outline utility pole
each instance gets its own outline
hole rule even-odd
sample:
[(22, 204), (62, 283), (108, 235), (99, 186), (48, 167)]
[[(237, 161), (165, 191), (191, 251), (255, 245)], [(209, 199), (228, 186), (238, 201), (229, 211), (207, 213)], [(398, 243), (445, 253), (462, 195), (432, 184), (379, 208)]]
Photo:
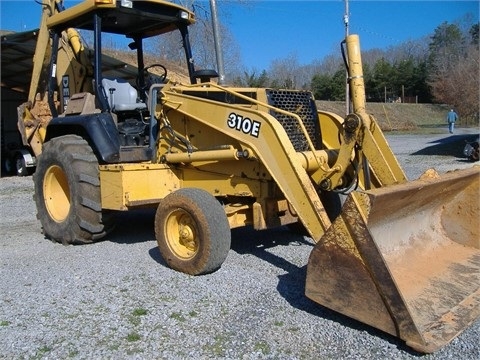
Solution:
[[(345, 0), (345, 11), (344, 15), (345, 35), (345, 41), (349, 34), (349, 4), (348, 0)], [(346, 109), (346, 114), (347, 116), (350, 112), (350, 104), (349, 83), (349, 78), (348, 69), (346, 72), (346, 95), (345, 99)]]
[(219, 78), (218, 85), (225, 85), (225, 75), (223, 59), (223, 55), (221, 45), (220, 33), (219, 28), (217, 12), (216, 0), (210, 0), (210, 5), (212, 20), (213, 32), (215, 48), (216, 57), (218, 73), (219, 74)]

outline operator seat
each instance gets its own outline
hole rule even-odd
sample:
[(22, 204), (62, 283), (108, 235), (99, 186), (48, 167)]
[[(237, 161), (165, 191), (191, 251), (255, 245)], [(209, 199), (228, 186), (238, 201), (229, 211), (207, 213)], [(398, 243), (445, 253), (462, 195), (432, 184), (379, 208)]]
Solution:
[(114, 78), (116, 79), (102, 78), (102, 85), (106, 95), (110, 109), (114, 112), (118, 112), (139, 111), (147, 109), (147, 105), (144, 103), (139, 101), (138, 98), (137, 90), (125, 80)]
[[(117, 125), (119, 138), (121, 146), (145, 146), (148, 142), (148, 138), (146, 133), (149, 115), (147, 105), (139, 100), (137, 90), (125, 80), (114, 78), (116, 79), (102, 78), (102, 86), (111, 112), (115, 113), (114, 121)], [(141, 161), (149, 159), (149, 155), (141, 152), (139, 157), (130, 158)]]

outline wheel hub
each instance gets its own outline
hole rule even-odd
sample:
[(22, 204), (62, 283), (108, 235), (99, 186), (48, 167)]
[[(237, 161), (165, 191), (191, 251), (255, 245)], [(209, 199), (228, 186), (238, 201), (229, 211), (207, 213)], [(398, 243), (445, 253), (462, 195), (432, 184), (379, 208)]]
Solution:
[(70, 209), (71, 202), (70, 199), (70, 191), (67, 176), (61, 167), (57, 165), (50, 166), (45, 173), (43, 184), (43, 193), (45, 206), (51, 218), (58, 223), (63, 222), (68, 216)]
[(178, 209), (170, 214), (166, 223), (166, 230), (165, 228), (167, 243), (174, 254), (180, 258), (187, 259), (192, 258), (197, 253), (198, 249), (197, 232), (195, 223), (189, 214), (182, 209)]
[(180, 226), (179, 235), (179, 243), (184, 246), (188, 248), (189, 250), (193, 252), (196, 250), (195, 237), (193, 229), (187, 224)]

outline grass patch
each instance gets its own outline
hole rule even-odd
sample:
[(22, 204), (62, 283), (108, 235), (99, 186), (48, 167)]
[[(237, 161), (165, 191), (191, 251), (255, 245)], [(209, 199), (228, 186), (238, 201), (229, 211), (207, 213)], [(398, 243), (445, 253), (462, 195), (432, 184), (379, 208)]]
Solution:
[(185, 322), (186, 320), (186, 319), (181, 312), (175, 312), (170, 315), (170, 318), (174, 319), (180, 322)]
[(69, 357), (72, 358), (76, 357), (81, 353), (77, 350), (70, 350), (68, 354)]
[(267, 342), (262, 341), (260, 341), (255, 343), (254, 348), (255, 351), (259, 351), (264, 355), (268, 355), (271, 351), (270, 347)]
[(224, 356), (225, 355), (225, 351), (226, 345), (228, 341), (229, 340), (227, 336), (223, 334), (219, 334), (215, 336), (213, 344), (209, 344), (204, 346), (204, 349), (210, 353), (218, 357)]
[(141, 323), (141, 317), (147, 315), (149, 311), (143, 308), (135, 308), (132, 312), (130, 316), (128, 318), (129, 321), (132, 325), (137, 326)]
[(141, 340), (141, 335), (135, 332), (132, 332), (127, 335), (126, 340), (129, 342), (135, 342)]
[(120, 347), (120, 344), (118, 343), (114, 343), (116, 344), (112, 344), (108, 346), (108, 349), (112, 351), (118, 351)]
[(143, 308), (137, 308), (133, 310), (132, 315), (135, 316), (142, 316), (147, 315), (148, 312), (149, 311)]
[(49, 353), (52, 349), (50, 347), (46, 346), (42, 346), (42, 347), (38, 349), (33, 359), (39, 359), (43, 358), (45, 354)]

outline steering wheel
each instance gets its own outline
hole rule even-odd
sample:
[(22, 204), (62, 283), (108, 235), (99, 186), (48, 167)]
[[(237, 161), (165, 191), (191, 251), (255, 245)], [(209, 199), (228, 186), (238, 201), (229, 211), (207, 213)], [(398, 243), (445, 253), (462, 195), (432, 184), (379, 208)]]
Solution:
[[(141, 88), (145, 91), (148, 91), (151, 85), (155, 84), (164, 83), (167, 77), (167, 71), (166, 67), (161, 64), (159, 64), (155, 63), (145, 67), (142, 74), (143, 78), (143, 82), (144, 86)], [(160, 75), (155, 75), (148, 71), (152, 69), (153, 68), (158, 68), (162, 69)]]

